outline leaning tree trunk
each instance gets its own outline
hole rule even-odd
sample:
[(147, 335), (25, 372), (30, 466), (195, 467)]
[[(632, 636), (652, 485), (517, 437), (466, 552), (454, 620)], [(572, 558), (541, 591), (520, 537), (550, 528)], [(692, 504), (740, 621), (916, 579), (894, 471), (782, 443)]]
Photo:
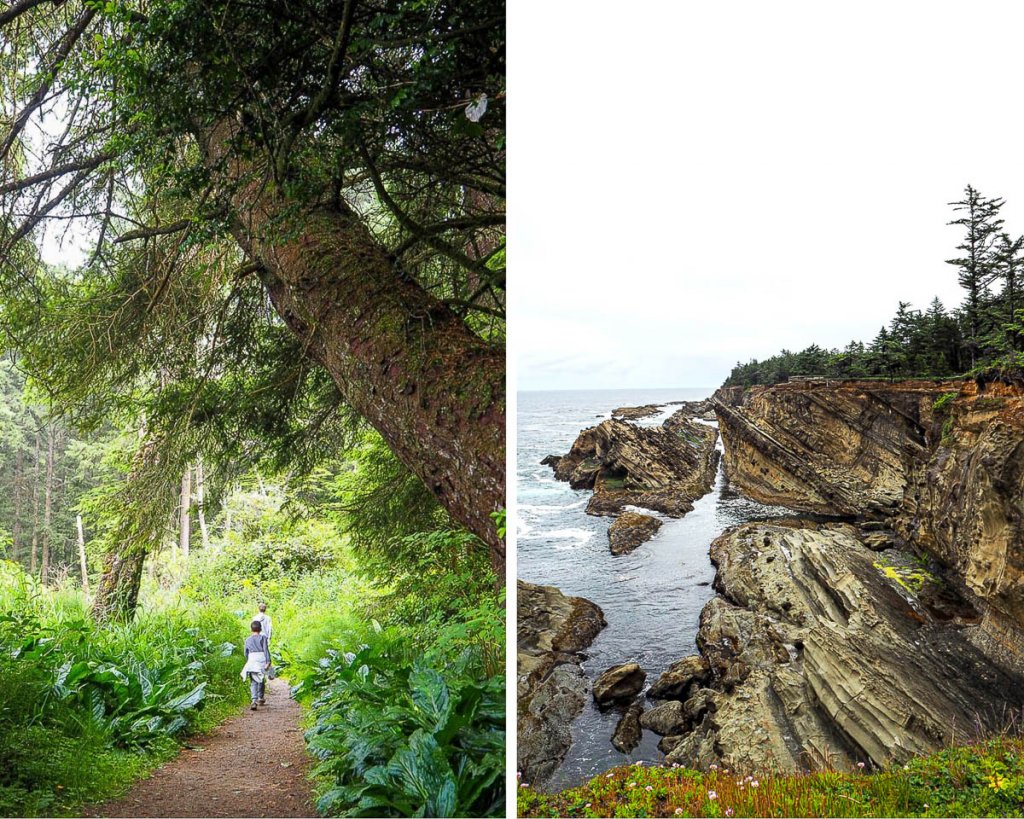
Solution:
[(261, 265), (260, 275), (279, 314), (333, 378), (347, 403), (380, 433), (399, 459), (424, 482), (452, 516), (487, 543), (499, 582), (504, 582), (505, 549), (490, 514), (505, 505), (505, 354), (503, 345), (488, 343), (475, 334), (458, 315), (398, 269), (394, 260), (355, 214), (345, 208), (296, 202), (225, 153), (233, 126), (225, 123), (206, 139), (207, 160), (229, 176), (236, 215), (232, 233), (247, 254)]

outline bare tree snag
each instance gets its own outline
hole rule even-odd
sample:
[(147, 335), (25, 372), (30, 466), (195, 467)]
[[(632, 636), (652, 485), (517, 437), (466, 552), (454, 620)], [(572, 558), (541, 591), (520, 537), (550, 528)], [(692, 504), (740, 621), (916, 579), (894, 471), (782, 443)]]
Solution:
[(202, 545), (205, 551), (209, 546), (209, 533), (206, 520), (205, 511), (205, 484), (203, 460), (199, 459), (196, 464), (196, 489), (197, 511), (198, 520), (200, 528)]
[(78, 550), (79, 552), (82, 587), (85, 594), (89, 595), (89, 580), (88, 567), (85, 546), (83, 523), (81, 515), (76, 516)]
[(191, 533), (191, 466), (185, 468), (182, 478), (180, 498), (179, 525), (179, 545), (183, 558), (187, 562), (189, 557)]
[(42, 537), (41, 580), (45, 585), (49, 581), (51, 534), (51, 521), (53, 486), (54, 446), (55, 431), (52, 423), (50, 423), (47, 430), (48, 444), (46, 471), (44, 514)]

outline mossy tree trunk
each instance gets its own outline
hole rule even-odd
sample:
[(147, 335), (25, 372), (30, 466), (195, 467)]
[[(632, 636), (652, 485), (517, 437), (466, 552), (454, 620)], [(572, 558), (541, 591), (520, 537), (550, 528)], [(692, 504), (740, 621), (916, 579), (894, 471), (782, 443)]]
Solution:
[(457, 314), (397, 268), (395, 260), (346, 205), (301, 202), (281, 190), (231, 148), (236, 125), (225, 121), (201, 139), (209, 165), (225, 176), (225, 187), (232, 191), (233, 234), (248, 256), (260, 265), (260, 276), (278, 313), (332, 377), (347, 403), (381, 434), (398, 458), (428, 487), (452, 516), (487, 544), (499, 582), (504, 583), (505, 549), (490, 514), (505, 506), (505, 345), (490, 343), (476, 335)]

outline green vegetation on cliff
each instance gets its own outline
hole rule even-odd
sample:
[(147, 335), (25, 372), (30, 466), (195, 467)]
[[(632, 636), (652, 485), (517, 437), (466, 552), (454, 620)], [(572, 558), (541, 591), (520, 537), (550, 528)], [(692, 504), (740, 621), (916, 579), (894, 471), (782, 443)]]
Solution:
[(781, 383), (793, 376), (816, 376), (832, 378), (944, 378), (971, 372), (1004, 377), (1018, 375), (1024, 370), (1024, 313), (1021, 295), (1024, 237), (1014, 239), (1002, 230), (1004, 221), (997, 217), (1004, 200), (986, 198), (969, 185), (961, 201), (950, 203), (958, 217), (949, 223), (964, 228), (964, 241), (956, 248), (962, 256), (947, 261), (957, 269), (958, 280), (965, 291), (964, 303), (950, 311), (935, 297), (926, 311), (912, 309), (909, 302), (899, 302), (897, 312), (887, 327), (883, 326), (871, 342), (853, 341), (844, 348), (826, 349), (814, 344), (798, 352), (784, 350), (768, 359), (736, 364), (725, 383), (726, 387)]
[(831, 817), (1024, 816), (1024, 740), (1000, 738), (981, 744), (949, 748), (931, 756), (914, 759), (901, 768), (880, 772), (841, 773), (833, 771), (803, 774), (749, 776), (725, 769), (713, 769), (706, 773), (683, 768), (620, 767), (596, 777), (584, 786), (549, 795), (535, 791), (526, 783), (520, 784), (518, 799), (520, 817), (670, 817), (827, 816)]

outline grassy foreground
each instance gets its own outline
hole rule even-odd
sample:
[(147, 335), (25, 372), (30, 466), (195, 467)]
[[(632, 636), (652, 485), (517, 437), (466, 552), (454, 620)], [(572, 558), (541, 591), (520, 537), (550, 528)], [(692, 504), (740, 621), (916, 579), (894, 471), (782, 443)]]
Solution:
[(810, 774), (748, 776), (725, 770), (712, 770), (706, 773), (682, 768), (643, 767), (639, 765), (617, 768), (593, 778), (587, 785), (553, 794), (536, 793), (527, 783), (520, 783), (518, 798), (519, 815), (526, 817), (861, 817), (1024, 816), (1024, 740), (1000, 737), (981, 744), (950, 748), (931, 756), (915, 759), (902, 768), (874, 773), (848, 773), (826, 772)]

